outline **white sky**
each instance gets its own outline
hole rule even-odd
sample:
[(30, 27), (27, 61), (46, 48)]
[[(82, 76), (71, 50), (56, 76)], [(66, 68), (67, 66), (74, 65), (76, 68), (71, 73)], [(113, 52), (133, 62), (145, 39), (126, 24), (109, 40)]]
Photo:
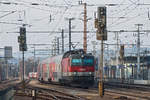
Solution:
[[(68, 30), (68, 22), (66, 18), (74, 18), (76, 19), (72, 21), (72, 26), (76, 27), (75, 28), (71, 30), (83, 30), (83, 21), (79, 19), (83, 18), (83, 5), (78, 5), (78, 0), (0, 0), (0, 22), (19, 23), (25, 23), (31, 25), (29, 28), (27, 25), (27, 31), (61, 31), (59, 30), (63, 28), (63, 29)], [(98, 11), (97, 10), (97, 7), (102, 5), (109, 4), (119, 4), (116, 6), (107, 6), (107, 30), (117, 30), (115, 31), (124, 30), (137, 30), (137, 28), (134, 24), (143, 24), (143, 25), (142, 29), (146, 30), (150, 30), (150, 18), (148, 18), (148, 12), (150, 12), (150, 8), (149, 10), (150, 5), (137, 5), (140, 4), (150, 4), (150, 0), (83, 0), (84, 3), (86, 1), (89, 6), (87, 6), (87, 17), (92, 19), (88, 21), (88, 30), (91, 31), (95, 31), (94, 24), (94, 12)], [(5, 46), (12, 46), (13, 48), (13, 52), (18, 52), (19, 50), (19, 46), (17, 38), (18, 38), (19, 34), (17, 33), (6, 33), (8, 32), (12, 32), (19, 31), (19, 27), (22, 25), (8, 24), (6, 24), (0, 23), (0, 48), (1, 48)], [(55, 36), (61, 36), (61, 34), (59, 35), (55, 33), (43, 34), (38, 33), (36, 34), (31, 33), (27, 33), (27, 43), (30, 44), (47, 44), (51, 43)], [(124, 33), (120, 34), (121, 43), (133, 43), (135, 44), (136, 37), (133, 37), (133, 33)], [(80, 44), (76, 47), (78, 48), (82, 48), (83, 40), (83, 34), (72, 34), (72, 42), (80, 42)], [(96, 40), (96, 34), (90, 33), (88, 33), (88, 50), (92, 50), (92, 48), (91, 41), (95, 41), (100, 42)], [(143, 35), (141, 35), (141, 41), (143, 45), (150, 45), (149, 38), (149, 34), (147, 33)], [(107, 43), (116, 43), (115, 37), (114, 33), (108, 33), (108, 39)], [(65, 34), (67, 38), (65, 38), (65, 44), (68, 44), (68, 39), (68, 35), (66, 32)], [(1, 18), (1, 16), (5, 15), (11, 12), (12, 11), (17, 11), (13, 13)], [(9, 5), (1, 3), (3, 2), (11, 2), (12, 4)], [(50, 21), (49, 23), (49, 17), (51, 13), (52, 19), (51, 23)], [(31, 3), (37, 3), (41, 5), (31, 5)], [(29, 51), (34, 49), (32, 47), (32, 49), (28, 46)], [(22, 22), (18, 21), (18, 20), (22, 19), (23, 21)], [(46, 4), (50, 5), (52, 6), (45, 6)], [(38, 48), (44, 48), (44, 46), (40, 47)], [(17, 5), (13, 4), (13, 3), (17, 3)], [(60, 6), (65, 6), (63, 7), (58, 7)], [(123, 18), (118, 18), (120, 17), (125, 17)], [(95, 5), (96, 6), (91, 6), (91, 5)], [(99, 49), (99, 46), (96, 47)], [(50, 46), (47, 48), (51, 48)], [(8, 12), (5, 11), (10, 11)]]

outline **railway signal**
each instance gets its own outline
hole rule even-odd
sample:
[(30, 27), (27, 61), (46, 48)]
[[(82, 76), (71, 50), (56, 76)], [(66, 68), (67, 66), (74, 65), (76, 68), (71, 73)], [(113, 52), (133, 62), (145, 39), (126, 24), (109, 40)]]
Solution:
[(120, 48), (120, 57), (122, 61), (124, 57), (124, 45), (121, 45)]
[(106, 7), (98, 7), (98, 16), (97, 17), (99, 18), (95, 19), (95, 28), (97, 28), (96, 34), (97, 36), (97, 40), (103, 40), (101, 39), (106, 40), (107, 40), (107, 36), (106, 23), (106, 16), (107, 18), (106, 13)]
[(20, 33), (19, 31), (20, 35), (19, 37), (18, 35), (19, 49), (21, 52), (22, 50), (22, 76), (23, 74), (22, 78), (23, 88), (25, 87), (24, 76), (24, 51), (27, 51), (26, 36), (26, 28), (24, 27), (20, 27)]
[(20, 36), (18, 36), (18, 42), (20, 43), (19, 46), (19, 50), (22, 51), (27, 51), (26, 37), (26, 28), (22, 27), (20, 27)]
[(97, 16), (97, 18), (95, 20), (95, 28), (97, 28), (96, 34), (97, 38), (97, 40), (101, 40), (101, 53), (100, 58), (99, 73), (99, 79), (100, 77), (99, 81), (99, 85), (98, 83), (99, 89), (99, 94), (102, 98), (104, 95), (104, 90), (103, 75), (103, 57), (104, 49), (102, 48), (104, 48), (103, 44), (104, 46), (103, 41), (106, 40), (107, 40), (107, 36), (106, 21), (106, 7), (98, 7)]

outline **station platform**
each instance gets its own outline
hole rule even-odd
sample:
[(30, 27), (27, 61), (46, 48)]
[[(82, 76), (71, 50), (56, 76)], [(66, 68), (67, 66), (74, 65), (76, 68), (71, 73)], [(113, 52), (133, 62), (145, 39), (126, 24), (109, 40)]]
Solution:
[(134, 84), (141, 84), (146, 85), (150, 85), (150, 80), (134, 80)]

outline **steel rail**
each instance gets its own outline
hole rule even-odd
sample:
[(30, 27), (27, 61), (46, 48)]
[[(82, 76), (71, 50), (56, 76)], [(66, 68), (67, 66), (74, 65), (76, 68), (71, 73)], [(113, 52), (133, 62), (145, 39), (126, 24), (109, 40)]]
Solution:
[[(31, 86), (33, 87), (29, 86), (31, 87), (28, 86), (29, 89), (34, 89), (38, 91), (39, 90), (46, 91), (50, 93), (56, 93), (53, 95), (57, 95), (55, 96), (62, 99), (63, 98), (64, 98), (68, 100), (82, 100), (83, 99), (77, 96), (72, 95), (67, 93), (61, 92), (57, 90), (52, 89), (48, 89), (39, 87), (35, 87)], [(68, 98), (69, 98), (70, 99), (68, 99)]]

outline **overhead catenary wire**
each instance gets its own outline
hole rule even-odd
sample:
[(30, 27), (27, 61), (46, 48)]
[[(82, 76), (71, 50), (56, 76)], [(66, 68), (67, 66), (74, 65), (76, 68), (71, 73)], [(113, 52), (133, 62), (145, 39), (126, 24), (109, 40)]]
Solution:
[(12, 11), (4, 15), (0, 16), (0, 19), (11, 14), (15, 13), (17, 11)]
[[(56, 24), (56, 26), (51, 30), (55, 31), (55, 29), (56, 29), (63, 18), (63, 17), (69, 8), (66, 8), (63, 13), (58, 20), (58, 24)], [(50, 35), (54, 34), (52, 33), (50, 34), (48, 35)]]
[[(60, 18), (58, 22), (59, 23), (62, 21), (63, 17), (69, 9), (70, 11), (72, 7), (70, 3), (66, 9), (65, 9), (63, 13), (60, 17)], [(56, 27), (52, 30), (54, 30), (61, 24), (56, 24)], [(54, 34), (52, 33), (50, 34), (48, 35), (50, 35)]]
[[(125, 13), (122, 17), (126, 16), (134, 11), (138, 6), (137, 4), (132, 10), (128, 11), (128, 13)], [(116, 24), (116, 22), (117, 22), (122, 18), (119, 18), (117, 19), (108, 26), (109, 27), (110, 27), (115, 24)], [(117, 24), (117, 25), (118, 25), (119, 24)]]
[(135, 1), (129, 0), (130, 2), (136, 5), (137, 3), (139, 0), (137, 0), (137, 2)]
[(125, 20), (120, 22), (116, 22), (110, 25), (118, 25), (116, 26), (108, 26), (108, 28), (111, 28), (116, 27), (121, 24), (124, 24), (132, 20), (137, 18), (138, 17), (143, 16), (141, 15), (145, 14), (145, 12), (140, 14), (139, 14), (135, 16), (129, 18)]
[[(129, 12), (126, 13), (122, 17), (126, 16), (126, 15), (130, 14), (132, 12), (137, 9), (136, 8), (140, 6), (140, 3), (139, 0), (136, 1), (136, 6), (133, 9), (129, 10)], [(116, 25), (116, 24), (119, 25), (119, 24), (122, 24), (123, 22), (126, 22), (132, 19), (126, 20), (122, 22), (118, 22), (121, 18), (116, 19), (115, 21), (112, 22), (113, 23), (108, 26), (108, 27), (111, 27), (112, 25)], [(130, 7), (130, 6), (127, 6)], [(112, 26), (115, 27), (115, 26)], [(118, 24), (118, 23), (120, 23)], [(131, 4), (132, 5), (132, 4)], [(118, 13), (117, 14), (118, 14)], [(118, 22), (118, 23), (117, 22)]]
[[(120, 10), (116, 9), (118, 10), (110, 11), (113, 13), (111, 15), (113, 16), (113, 15), (117, 14), (117, 15), (127, 10), (132, 6), (135, 4), (128, 4), (130, 5), (126, 5), (128, 6)], [(118, 6), (123, 5), (124, 2), (123, 2)], [(112, 12), (116, 12), (114, 13)], [(124, 0), (124, 1), (125, 1), (126, 0)], [(116, 7), (117, 7), (117, 6), (116, 5)]]
[[(123, 23), (126, 22), (126, 23), (129, 22), (130, 20), (133, 20), (134, 18), (132, 19), (132, 18), (127, 18), (127, 20), (124, 21), (121, 21), (122, 23), (118, 22), (112, 26), (117, 27), (119, 25)], [(29, 5), (31, 9), (31, 7), (35, 7), (35, 8), (38, 8), (39, 7), (39, 8), (42, 8), (42, 7), (40, 7), (40, 5), (39, 6), (37, 5), (37, 6), (32, 6), (32, 5), (29, 5), (30, 3), (26, 3), (26, 5)], [(57, 23), (58, 26), (57, 26), (57, 28), (54, 28), (54, 30), (57, 30), (57, 28), (61, 25), (63, 18), (61, 19), (61, 22), (59, 23), (59, 26), (58, 23)], [(41, 21), (43, 21), (44, 20), (44, 16), (42, 20), (42, 17), (41, 17)], [(42, 4), (44, 3), (44, 0), (41, 0), (43, 3)], [(36, 24), (36, 22), (33, 22), (33, 24)], [(62, 15), (62, 14), (60, 14), (60, 12), (58, 12), (59, 13), (59, 15)], [(40, 20), (37, 20), (37, 22), (40, 21)], [(23, 0), (20, 0), (20, 1), (23, 1)], [(46, 11), (46, 12), (49, 12), (49, 11)], [(73, 14), (73, 16), (76, 14)], [(117, 23), (120, 23), (120, 24), (117, 24)], [(68, 4), (70, 4), (69, 2)], [(94, 36), (94, 34), (92, 34)], [(36, 9), (39, 10), (39, 9)], [(44, 11), (44, 10), (41, 10)], [(68, 13), (68, 12), (65, 12)], [(51, 25), (54, 26), (54, 25)], [(55, 1), (53, 0), (55, 2)], [(25, 0), (24, 1), (25, 1)], [(133, 1), (133, 0), (132, 1)], [(45, 9), (45, 8), (44, 9)], [(48, 16), (47, 16), (48, 17)], [(136, 17), (136, 16), (135, 16)], [(46, 18), (46, 17), (45, 17)], [(40, 19), (40, 18), (39, 19)], [(128, 20), (129, 20), (129, 21)], [(46, 25), (45, 25), (46, 26)], [(91, 35), (90, 36), (91, 36)]]

